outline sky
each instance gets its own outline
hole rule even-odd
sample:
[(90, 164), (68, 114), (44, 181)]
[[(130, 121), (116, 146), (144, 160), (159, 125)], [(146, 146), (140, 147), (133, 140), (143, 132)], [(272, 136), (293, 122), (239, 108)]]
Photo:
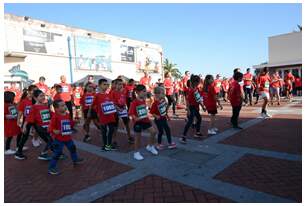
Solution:
[(291, 32), (297, 29), (297, 24), (301, 25), (302, 17), (302, 4), (296, 4), (174, 4), (75, 4), (5, 4), (4, 12), (22, 16), (29, 16), (33, 18), (47, 21), (120, 36), (160, 44), (163, 48), (164, 56), (177, 65), (181, 72), (188, 70), (196, 74), (209, 74), (227, 76), (231, 75), (234, 68), (240, 67), (243, 71), (247, 68), (268, 61), (268, 37)]

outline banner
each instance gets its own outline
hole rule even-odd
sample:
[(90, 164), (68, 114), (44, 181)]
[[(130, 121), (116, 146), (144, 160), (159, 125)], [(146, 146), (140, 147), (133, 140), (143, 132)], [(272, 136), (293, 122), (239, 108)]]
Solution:
[(64, 38), (62, 34), (53, 33), (49, 32), (30, 29), (25, 29), (24, 27), (23, 32), (24, 51), (34, 52), (39, 53), (43, 53), (57, 55), (67, 55), (67, 42), (65, 38)]
[(75, 37), (75, 41), (74, 43), (75, 47), (76, 69), (85, 70), (106, 71), (104, 70), (110, 71), (111, 69), (111, 44), (109, 41), (101, 40), (85, 37)]
[(132, 62), (136, 61), (135, 60), (134, 49), (134, 47), (125, 45), (121, 45), (121, 61)]
[(137, 51), (137, 62), (136, 66), (138, 71), (144, 71), (158, 73), (160, 70), (161, 72), (161, 56), (160, 52), (154, 49), (148, 48), (139, 48)]

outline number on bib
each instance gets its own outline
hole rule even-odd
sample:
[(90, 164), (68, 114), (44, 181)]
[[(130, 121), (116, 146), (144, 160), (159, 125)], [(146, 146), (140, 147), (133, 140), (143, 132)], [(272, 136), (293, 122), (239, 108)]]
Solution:
[(62, 92), (67, 93), (65, 92), (70, 92), (68, 90), (68, 86), (63, 86), (62, 88)]
[(17, 111), (15, 106), (10, 106), (9, 109), (9, 111), (12, 116), (16, 116), (17, 118)]
[(31, 109), (31, 106), (26, 106), (24, 111), (24, 115), (26, 118), (29, 114)]
[(164, 101), (158, 105), (158, 109), (159, 111), (161, 116), (165, 116), (166, 114), (167, 103)]
[(128, 112), (126, 108), (122, 108), (124, 109), (120, 109), (118, 112), (118, 116), (121, 117), (128, 117)]
[(61, 133), (63, 136), (66, 135), (71, 135), (72, 133), (70, 120), (62, 120), (61, 123)]
[(45, 123), (49, 122), (51, 117), (50, 114), (49, 110), (42, 110), (41, 112), (40, 110), (41, 119), (43, 123)]
[(144, 105), (140, 105), (136, 107), (137, 114), (138, 118), (142, 119), (147, 117), (148, 116), (148, 112), (146, 106)]
[(201, 96), (198, 91), (197, 92), (196, 90), (194, 94), (196, 102), (198, 102), (198, 103), (202, 101), (203, 101)]
[(270, 84), (269, 85), (269, 81), (266, 81), (264, 86), (266, 87), (264, 88), (269, 88)]
[(101, 104), (102, 110), (104, 114), (111, 114), (116, 112), (116, 109), (114, 104), (112, 103), (114, 102), (106, 102)]
[(85, 101), (85, 105), (88, 106), (92, 105), (93, 101), (93, 98), (95, 97), (91, 96), (86, 96)]

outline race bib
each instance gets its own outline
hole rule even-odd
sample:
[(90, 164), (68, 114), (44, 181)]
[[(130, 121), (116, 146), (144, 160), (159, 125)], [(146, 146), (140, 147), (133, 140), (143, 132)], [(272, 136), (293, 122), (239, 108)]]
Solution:
[(13, 116), (15, 117), (13, 118), (17, 118), (17, 111), (15, 106), (11, 106), (7, 109), (9, 109), (9, 113)]
[(246, 85), (245, 87), (249, 89), (251, 89), (251, 85)]
[(81, 99), (81, 97), (80, 93), (75, 93), (75, 97), (79, 99), (80, 97)]
[(265, 88), (269, 88), (270, 84), (269, 81), (266, 81), (264, 85)]
[(49, 122), (51, 117), (50, 114), (49, 110), (41, 110), (40, 113), (42, 122), (44, 123), (48, 123)]
[(197, 91), (195, 91), (194, 96), (197, 103), (198, 101), (198, 103), (202, 101), (202, 98), (199, 92)]
[(26, 106), (24, 111), (24, 115), (26, 118), (29, 114), (31, 110), (31, 106)]
[(63, 136), (66, 135), (71, 135), (72, 133), (70, 120), (62, 120), (61, 123), (61, 133)]
[(140, 105), (136, 107), (136, 110), (138, 118), (143, 119), (143, 118), (147, 118), (148, 114), (148, 113), (147, 109), (145, 105)]
[(118, 116), (121, 117), (128, 117), (128, 112), (126, 108), (122, 108), (124, 109), (120, 109), (118, 112)]
[(92, 105), (93, 101), (93, 98), (95, 97), (91, 96), (86, 96), (85, 101), (85, 105), (88, 106)]
[(112, 103), (114, 102), (106, 102), (101, 104), (102, 110), (104, 114), (111, 114), (116, 112), (116, 109), (114, 104)]
[(217, 87), (221, 87), (221, 82), (218, 82), (216, 85)]
[(129, 91), (128, 93), (128, 97), (131, 98), (133, 97), (133, 91)]
[(166, 109), (167, 111), (167, 103), (165, 102), (163, 102), (158, 105), (158, 109), (160, 113), (161, 116), (165, 116), (167, 112)]
[(69, 86), (62, 86), (62, 92), (64, 93), (68, 93), (69, 92), (68, 87)]

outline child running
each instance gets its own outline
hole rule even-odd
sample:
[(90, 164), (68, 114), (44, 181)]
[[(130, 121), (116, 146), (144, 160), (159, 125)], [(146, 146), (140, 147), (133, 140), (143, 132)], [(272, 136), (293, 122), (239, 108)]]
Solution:
[(262, 107), (261, 117), (266, 118), (272, 117), (271, 115), (267, 113), (267, 105), (270, 97), (269, 92), (270, 81), (271, 81), (269, 76), (268, 74), (268, 70), (266, 66), (262, 71), (257, 80), (257, 86), (260, 94), (264, 101)]
[(224, 109), (223, 108), (218, 97), (218, 94), (215, 87), (215, 83), (214, 79), (212, 75), (207, 75), (205, 78), (203, 90), (204, 94), (204, 104), (207, 111), (210, 116), (210, 123), (208, 131), (208, 135), (213, 135), (217, 134), (218, 130), (215, 126), (215, 120), (217, 112), (217, 102), (220, 109)]
[(16, 106), (14, 103), (15, 93), (10, 91), (5, 91), (4, 94), (4, 134), (6, 139), (5, 150), (4, 154), (6, 155), (10, 155), (15, 154), (15, 150), (13, 150), (10, 148), (13, 137), (17, 137), (16, 144), (16, 149), (18, 146), (19, 142), (21, 138), (21, 131), (17, 124), (17, 115), (18, 115)]
[(169, 120), (167, 113), (167, 103), (165, 99), (165, 89), (162, 87), (155, 87), (154, 90), (154, 101), (151, 107), (150, 112), (154, 117), (154, 121), (157, 127), (158, 131), (158, 142), (157, 149), (160, 150), (164, 149), (164, 145), (162, 145), (162, 136), (165, 130), (167, 138), (168, 142), (168, 149), (172, 149), (176, 148), (176, 144), (172, 141), (171, 135), (171, 131), (167, 121)]
[(54, 147), (53, 156), (49, 164), (48, 173), (52, 175), (56, 175), (60, 174), (56, 166), (58, 161), (63, 153), (63, 149), (65, 145), (69, 151), (74, 165), (81, 163), (83, 160), (82, 158), (78, 158), (77, 152), (76, 151), (76, 147), (71, 137), (72, 131), (72, 125), (73, 123), (71, 119), (70, 120), (70, 115), (66, 112), (67, 108), (65, 102), (61, 100), (56, 100), (53, 102), (53, 106), (55, 110), (55, 114), (53, 115), (50, 123), (49, 130), (52, 136), (53, 138), (54, 136), (53, 147)]
[(23, 131), (24, 133), (21, 140), (17, 151), (15, 155), (15, 158), (21, 160), (25, 159), (26, 157), (22, 152), (23, 147), (25, 144), (29, 136), (29, 131), (32, 125), (40, 137), (42, 139), (46, 142), (46, 146), (39, 156), (38, 159), (43, 160), (50, 160), (50, 157), (48, 155), (48, 151), (51, 147), (52, 141), (52, 139), (50, 135), (47, 130), (48, 128), (51, 117), (49, 108), (45, 101), (45, 94), (40, 90), (34, 90), (33, 95), (36, 101), (36, 102), (32, 107), (30, 112), (25, 121)]
[(136, 98), (131, 104), (129, 111), (129, 115), (132, 117), (134, 125), (135, 139), (135, 144), (134, 159), (139, 160), (143, 160), (144, 158), (139, 151), (141, 142), (141, 132), (147, 130), (149, 131), (150, 135), (149, 143), (146, 147), (146, 150), (150, 152), (154, 155), (158, 155), (158, 153), (154, 146), (154, 139), (156, 135), (156, 131), (155, 130), (152, 126), (150, 119), (148, 117), (148, 112), (146, 103), (146, 99), (147, 95), (146, 88), (144, 85), (137, 85), (135, 89), (136, 91)]
[(182, 138), (180, 140), (181, 143), (185, 144), (187, 143), (186, 138), (187, 133), (189, 129), (193, 122), (194, 116), (197, 119), (195, 127), (196, 127), (196, 132), (195, 137), (201, 137), (203, 136), (200, 131), (201, 124), (202, 118), (199, 111), (199, 108), (200, 104), (204, 111), (203, 99), (200, 94), (199, 90), (197, 88), (200, 82), (200, 77), (196, 75), (192, 75), (190, 79), (190, 89), (189, 87), (187, 91), (186, 102), (187, 114), (188, 120), (185, 126)]
[(272, 76), (270, 85), (271, 101), (271, 105), (273, 105), (273, 100), (276, 95), (276, 97), (278, 106), (279, 104), (280, 106), (280, 89), (282, 85), (282, 81), (277, 72), (273, 73)]
[(238, 125), (238, 121), (239, 115), (244, 97), (243, 89), (242, 85), (239, 84), (239, 82), (241, 82), (243, 78), (243, 74), (239, 72), (236, 72), (233, 76), (233, 80), (230, 87), (229, 92), (229, 98), (232, 108), (232, 113), (231, 122), (234, 129), (243, 129), (239, 126)]
[(115, 116), (117, 111), (112, 99), (111, 99), (110, 95), (107, 91), (109, 87), (109, 82), (105, 79), (100, 79), (98, 83), (99, 88), (100, 92), (95, 95), (94, 100), (92, 106), (92, 108), (90, 106), (88, 113), (89, 114), (91, 113), (91, 109), (93, 109), (97, 112), (99, 118), (100, 128), (102, 136), (103, 142), (102, 151), (107, 151), (116, 150), (116, 148), (112, 144), (112, 140), (114, 132), (116, 125), (116, 118)]

